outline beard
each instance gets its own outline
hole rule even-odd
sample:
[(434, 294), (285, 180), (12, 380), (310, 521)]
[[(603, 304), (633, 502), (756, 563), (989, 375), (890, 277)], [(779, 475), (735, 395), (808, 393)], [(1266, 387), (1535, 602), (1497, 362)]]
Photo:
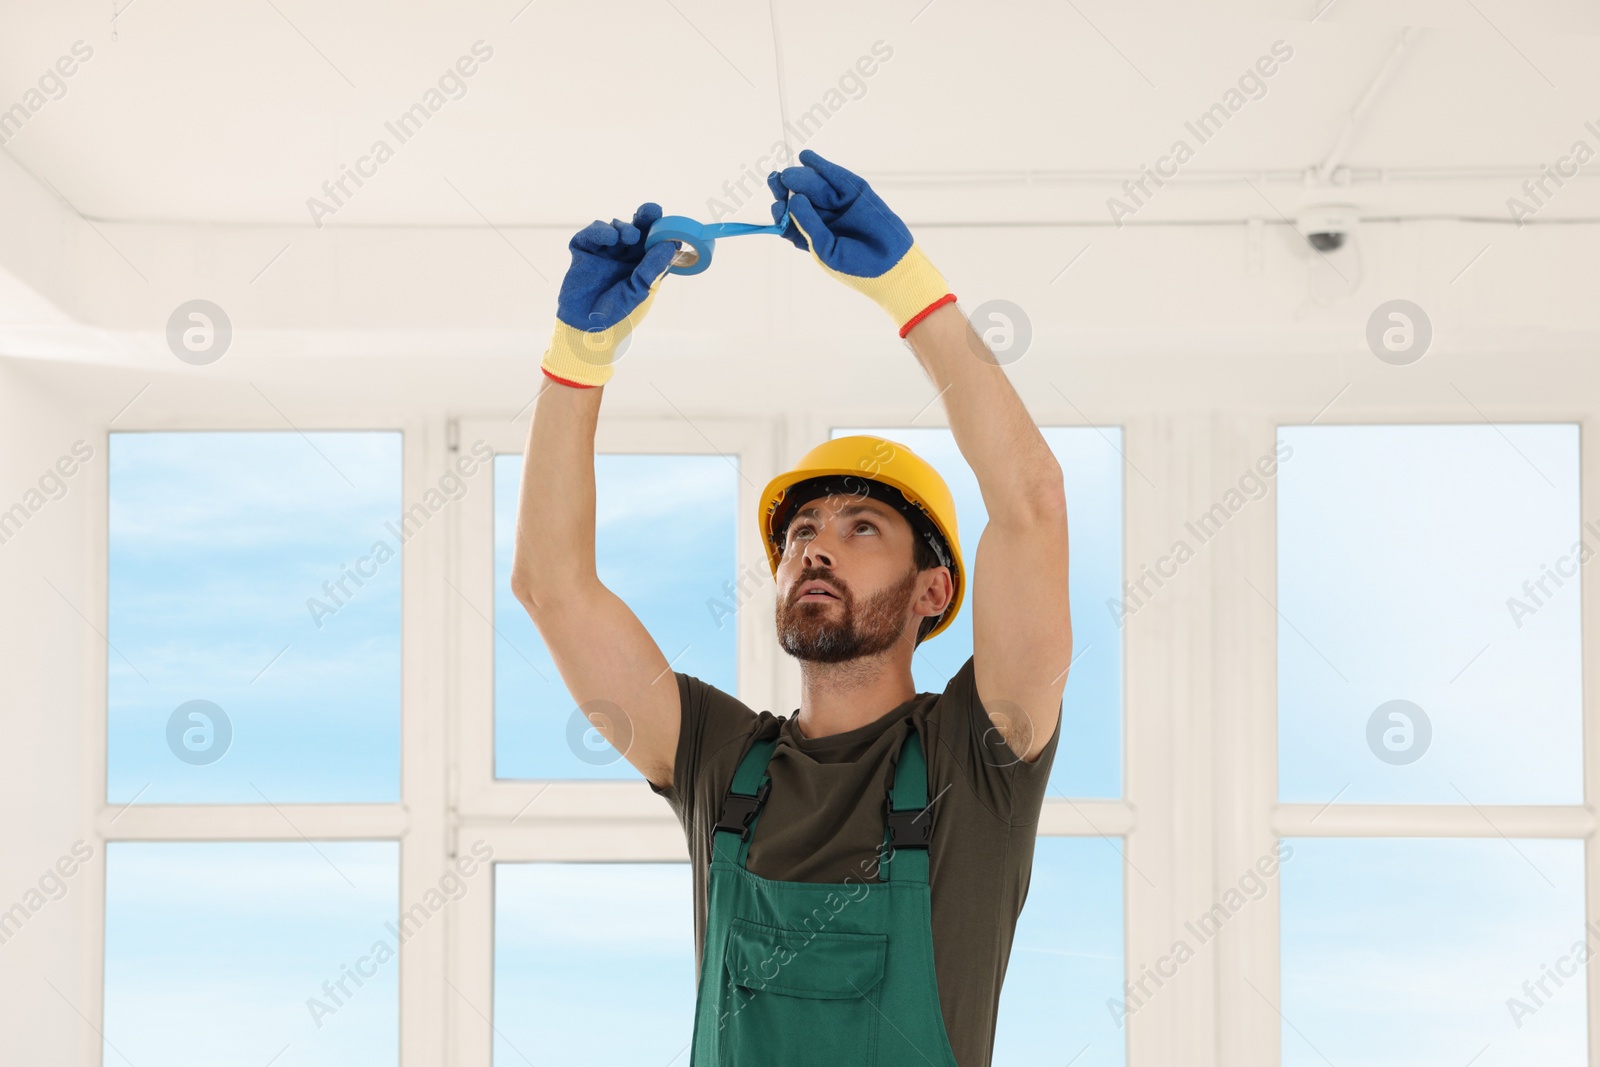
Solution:
[[(847, 589), (838, 600), (804, 601), (780, 599), (775, 613), (779, 642), (784, 651), (802, 661), (822, 663), (840, 663), (882, 653), (904, 638), (904, 623), (919, 573), (914, 566), (901, 581), (874, 594), (858, 609)], [(796, 583), (796, 588), (813, 578), (835, 582), (821, 574), (812, 574)]]

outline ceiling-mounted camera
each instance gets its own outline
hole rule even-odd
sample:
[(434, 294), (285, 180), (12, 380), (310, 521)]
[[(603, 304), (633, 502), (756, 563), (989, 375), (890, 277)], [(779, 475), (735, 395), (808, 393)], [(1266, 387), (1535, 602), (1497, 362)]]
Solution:
[(1320, 252), (1330, 252), (1341, 248), (1359, 221), (1359, 216), (1355, 205), (1341, 203), (1310, 204), (1301, 209), (1296, 218), (1296, 227), (1314, 249)]

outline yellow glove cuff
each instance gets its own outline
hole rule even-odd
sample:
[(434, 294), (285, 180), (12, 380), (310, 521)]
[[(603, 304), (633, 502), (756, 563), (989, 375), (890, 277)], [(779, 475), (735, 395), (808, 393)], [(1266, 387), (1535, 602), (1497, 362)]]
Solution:
[(954, 300), (946, 280), (915, 241), (900, 260), (884, 273), (875, 277), (864, 277), (843, 273), (828, 266), (814, 250), (814, 242), (795, 219), (796, 226), (806, 238), (814, 259), (828, 273), (847, 285), (863, 293), (880, 305), (893, 319), (902, 337), (928, 312), (936, 307)]
[(655, 293), (654, 286), (648, 296), (625, 318), (613, 326), (603, 330), (583, 331), (557, 320), (550, 344), (542, 359), (541, 368), (547, 375), (564, 384), (581, 387), (597, 387), (605, 384), (613, 376), (616, 353), (637, 323), (643, 319), (653, 301)]

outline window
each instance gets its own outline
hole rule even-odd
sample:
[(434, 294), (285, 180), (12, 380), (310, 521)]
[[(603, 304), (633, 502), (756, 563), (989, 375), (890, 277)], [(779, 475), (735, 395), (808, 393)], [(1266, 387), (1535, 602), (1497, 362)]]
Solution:
[(543, 1062), (581, 1067), (608, 1067), (623, 1063), (687, 1063), (696, 1001), (692, 893), (689, 864), (559, 863), (517, 863), (497, 865), (495, 902), (495, 1064)]
[[(398, 918), (399, 850), (396, 840), (315, 840), (339, 821), (339, 803), (400, 800), (401, 576), (403, 547), (434, 514), (425, 504), (402, 513), (400, 434), (353, 432), (129, 432), (110, 435), (107, 513), (107, 657), (106, 826), (136, 839), (108, 841), (105, 848), (104, 1060), (204, 1065), (223, 1059), (265, 1063), (289, 1052), (304, 1064), (398, 1062), (398, 941), (386, 932)], [(289, 836), (292, 840), (185, 840), (213, 804), (263, 807), (274, 824), (243, 814), (226, 822), (241, 836)], [(127, 811), (155, 806), (147, 819)], [(389, 955), (374, 950), (389, 937)]]
[(208, 1067), (219, 1062), (268, 1063), (280, 1057), (296, 1064), (398, 1063), (398, 950), (403, 938), (397, 931), (398, 846), (392, 841), (318, 841), (313, 848), (299, 842), (110, 842), (106, 860), (105, 1011), (103, 1063), (158, 1063), (181, 1067)]
[(1285, 1067), (1357, 1062), (1400, 1065), (1427, 1062), (1582, 1064), (1586, 1058), (1586, 967), (1575, 946), (1596, 944), (1584, 927), (1582, 842), (1500, 838), (1491, 831), (1487, 839), (1388, 838), (1376, 839), (1296, 838), (1282, 870), (1282, 1048)]
[[(1074, 654), (1057, 754), (999, 1012), (996, 1066), (1052, 1060), (1094, 1066), (1185, 1060), (1194, 1034), (1211, 1034), (1227, 1062), (1410, 1064), (1434, 1054), (1458, 1063), (1581, 1062), (1588, 1038), (1587, 954), (1600, 947), (1588, 906), (1581, 677), (1581, 565), (1600, 543), (1581, 521), (1578, 424), (1281, 424), (1265, 416), (1182, 418), (1121, 411), (1116, 426), (1045, 426), (1065, 476), (1071, 527)], [(632, 768), (585, 728), (508, 581), (524, 437), (512, 421), (465, 421), (446, 443), (429, 427), (202, 432), (157, 427), (111, 434), (106, 478), (105, 879), (71, 882), (103, 905), (105, 1060), (397, 1063), (401, 1047), (466, 1064), (665, 1062), (686, 1056), (695, 997), (691, 884), (680, 826)], [(822, 434), (874, 433), (909, 445), (951, 484), (969, 565), (987, 521), (975, 482), (947, 429), (895, 427), (863, 418), (783, 434), (761, 419), (606, 420), (596, 440), (599, 575), (637, 611), (671, 662), (760, 708), (785, 707), (789, 664), (773, 641), (771, 583), (753, 517), (760, 488)], [(970, 611), (914, 658), (917, 689), (937, 692), (972, 651)], [(1160, 562), (1181, 539), (1193, 550), (1175, 570)], [(1274, 473), (1240, 479), (1276, 452)]]
[(1593, 550), (1594, 536), (1579, 525), (1579, 428), (1571, 424), (1279, 426), (1285, 454), (1279, 479), (1277, 620), (1280, 825), (1293, 830), (1281, 874), (1281, 1042), (1283, 1063), (1581, 1063), (1587, 1059), (1586, 959), (1596, 946), (1585, 924), (1584, 876), (1582, 759), (1579, 565)]
[(1579, 527), (1578, 431), (1575, 425), (1282, 426), (1279, 438), (1292, 453), (1281, 462), (1279, 509), (1279, 644), (1280, 798), (1305, 803), (1581, 803), (1581, 690), (1578, 567), (1580, 538), (1600, 544)]
[(422, 501), (401, 514), (401, 440), (397, 432), (286, 432), (114, 432), (110, 439), (107, 644), (107, 800), (114, 804), (395, 802), (399, 800), (401, 554), (433, 512)]
[[(1126, 1062), (1126, 1011), (1138, 1012), (1138, 1005), (1128, 1006), (1124, 989), (1123, 876), (1121, 853), (1097, 837), (1040, 836), (1037, 840), (1027, 903), (1018, 922), (1000, 1005), (993, 1061), (997, 1064), (1069, 1062), (1076, 1067), (1119, 1067)], [(1117, 1013), (1107, 1009), (1112, 1001), (1120, 1005)]]

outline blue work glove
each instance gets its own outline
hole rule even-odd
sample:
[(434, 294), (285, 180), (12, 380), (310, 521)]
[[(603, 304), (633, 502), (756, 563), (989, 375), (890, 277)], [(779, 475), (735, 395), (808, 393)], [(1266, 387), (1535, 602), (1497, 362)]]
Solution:
[(776, 202), (771, 206), (775, 223), (789, 210), (791, 221), (783, 236), (813, 255), (825, 270), (878, 303), (896, 321), (901, 338), (933, 309), (956, 300), (943, 277), (928, 259), (907, 228), (863, 178), (805, 148), (798, 154), (801, 165), (770, 173), (767, 180)]
[(563, 384), (585, 388), (603, 385), (614, 373), (613, 361), (622, 342), (647, 313), (657, 288), (682, 242), (664, 241), (645, 251), (644, 236), (663, 212), (659, 205), (648, 202), (641, 205), (630, 224), (614, 218), (610, 224), (597, 220), (577, 233), (568, 244), (573, 258), (560, 286), (555, 333), (540, 365), (545, 375)]

